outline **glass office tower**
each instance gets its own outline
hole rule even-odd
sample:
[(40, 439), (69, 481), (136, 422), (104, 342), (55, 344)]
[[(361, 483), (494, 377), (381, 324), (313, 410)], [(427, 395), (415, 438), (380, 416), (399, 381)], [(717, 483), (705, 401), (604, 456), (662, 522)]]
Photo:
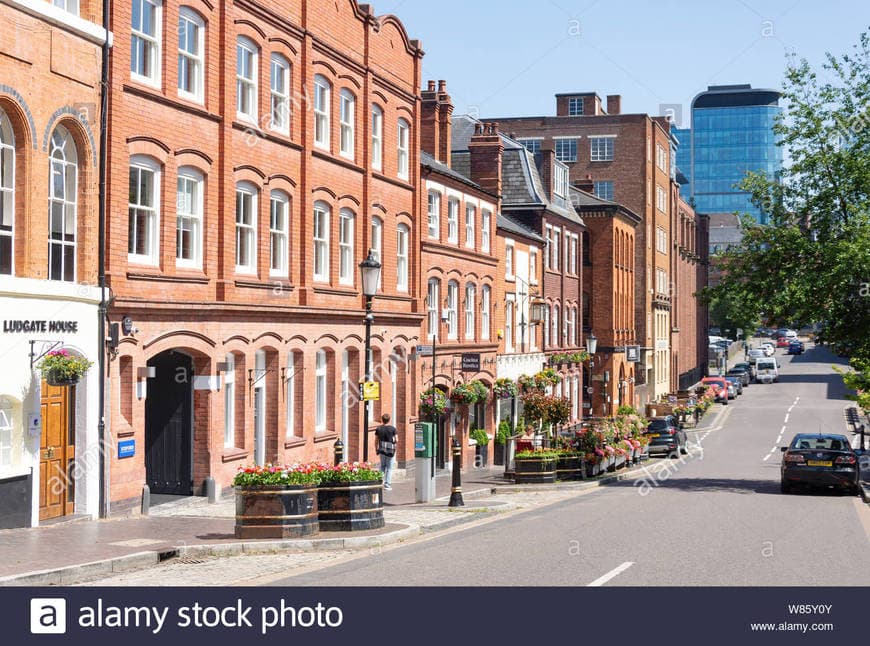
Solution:
[(684, 199), (693, 198), (696, 210), (703, 213), (749, 213), (761, 223), (767, 223), (767, 215), (751, 203), (749, 194), (736, 188), (748, 171), (763, 172), (769, 176), (777, 176), (782, 166), (782, 148), (776, 145), (773, 127), (777, 116), (781, 111), (779, 104), (780, 93), (774, 90), (754, 89), (749, 85), (731, 85), (727, 86), (712, 86), (695, 98), (692, 105), (692, 124), (690, 136), (685, 130), (681, 132), (677, 163), (690, 182), (682, 188)]

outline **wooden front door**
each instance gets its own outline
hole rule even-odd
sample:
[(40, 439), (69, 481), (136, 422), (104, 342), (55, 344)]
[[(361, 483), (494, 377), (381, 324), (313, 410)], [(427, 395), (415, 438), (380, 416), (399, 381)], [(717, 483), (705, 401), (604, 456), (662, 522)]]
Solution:
[(75, 448), (74, 409), (75, 387), (53, 387), (43, 381), (41, 389), (41, 408), (42, 430), (40, 442), (40, 521), (74, 513), (74, 482), (71, 476), (74, 472)]

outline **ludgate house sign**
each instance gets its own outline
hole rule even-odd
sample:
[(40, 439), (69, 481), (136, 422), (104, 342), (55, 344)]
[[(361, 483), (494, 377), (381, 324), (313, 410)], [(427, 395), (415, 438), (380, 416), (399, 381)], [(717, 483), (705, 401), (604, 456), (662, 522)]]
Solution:
[(49, 320), (3, 320), (3, 333), (78, 333), (78, 321)]

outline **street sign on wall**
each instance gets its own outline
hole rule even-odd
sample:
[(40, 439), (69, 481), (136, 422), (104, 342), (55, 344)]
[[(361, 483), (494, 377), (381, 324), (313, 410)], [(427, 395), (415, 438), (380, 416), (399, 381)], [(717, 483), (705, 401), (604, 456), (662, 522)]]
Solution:
[(480, 372), (480, 353), (463, 353), (461, 359), (461, 370), (465, 372)]
[(629, 362), (640, 362), (640, 345), (632, 345), (630, 346), (626, 346), (625, 350), (626, 352), (626, 360)]
[(419, 356), (432, 356), (434, 351), (433, 345), (416, 345), (416, 354)]

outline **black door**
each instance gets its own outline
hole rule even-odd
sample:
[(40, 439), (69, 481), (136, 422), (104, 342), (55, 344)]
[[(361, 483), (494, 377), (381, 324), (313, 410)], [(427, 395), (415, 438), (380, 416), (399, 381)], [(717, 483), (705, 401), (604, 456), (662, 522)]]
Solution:
[(146, 479), (151, 493), (187, 495), (192, 495), (192, 387), (193, 375), (191, 359), (183, 354), (170, 351), (159, 355), (148, 362), (148, 366), (155, 368), (155, 375), (147, 384), (145, 445)]

